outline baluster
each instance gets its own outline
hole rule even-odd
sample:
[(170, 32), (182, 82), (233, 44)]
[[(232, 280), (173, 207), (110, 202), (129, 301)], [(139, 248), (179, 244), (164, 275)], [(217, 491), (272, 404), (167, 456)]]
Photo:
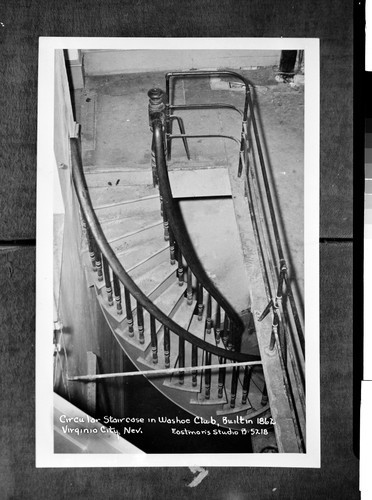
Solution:
[(230, 320), (229, 323), (229, 334), (227, 340), (227, 349), (232, 351), (236, 350), (234, 348), (235, 326), (234, 322)]
[(114, 294), (117, 307), (117, 314), (120, 315), (122, 314), (121, 295), (120, 283), (118, 278), (116, 274), (113, 271), (113, 282)]
[(129, 291), (124, 287), (124, 295), (125, 301), (126, 313), (128, 328), (129, 336), (132, 337), (134, 336), (133, 317), (131, 305), (131, 299)]
[(93, 271), (95, 272), (97, 271), (96, 267), (95, 258), (95, 247), (93, 241), (93, 237), (91, 233), (90, 229), (87, 225), (84, 218), (82, 218), (83, 225), (84, 229), (85, 227), (88, 246), (89, 255), (91, 262)]
[(169, 225), (167, 211), (163, 205), (162, 203), (163, 210), (162, 208), (163, 215), (163, 219), (164, 235), (164, 239), (165, 241), (169, 241)]
[(201, 321), (202, 319), (204, 306), (203, 305), (203, 288), (201, 284), (201, 283), (198, 282), (197, 287), (197, 295), (198, 313), (198, 320)]
[(219, 304), (217, 304), (216, 316), (215, 325), (215, 336), (216, 344), (218, 345), (220, 342), (221, 328), (220, 330), (221, 322), (221, 309)]
[(227, 349), (233, 351), (235, 351), (235, 340), (236, 330), (236, 326), (234, 322), (230, 320), (230, 330), (227, 342)]
[(242, 403), (243, 405), (246, 404), (249, 391), (251, 376), (251, 368), (250, 370), (249, 366), (245, 366), (244, 369), (243, 388), (242, 399)]
[(102, 263), (100, 250), (99, 249), (96, 244), (96, 242), (94, 242), (94, 246), (95, 262), (95, 266), (97, 270), (97, 275), (98, 281), (103, 281)]
[(266, 383), (264, 383), (264, 385), (262, 393), (261, 405), (263, 406), (267, 405), (268, 401), (268, 396)]
[(179, 285), (181, 286), (184, 284), (183, 277), (184, 270), (183, 267), (182, 254), (180, 248), (177, 248), (178, 260), (178, 268), (177, 272), (179, 281)]
[(113, 297), (111, 284), (110, 271), (109, 265), (107, 259), (102, 255), (103, 268), (105, 283), (108, 302), (108, 305), (111, 306), (113, 305)]
[(188, 267), (187, 270), (187, 304), (190, 305), (191, 305), (193, 300), (192, 281), (192, 273), (190, 267)]
[[(197, 366), (198, 362), (198, 348), (193, 343), (192, 346), (192, 351), (191, 355), (192, 359), (192, 367)], [(197, 372), (198, 371), (194, 370), (192, 372), (192, 385), (194, 388), (197, 384)]]
[(153, 364), (157, 364), (158, 362), (158, 346), (156, 330), (156, 324), (155, 317), (151, 315), (150, 316), (150, 322), (151, 342), (152, 354)]
[[(179, 336), (179, 368), (184, 368), (185, 366), (185, 342), (183, 338)], [(184, 382), (184, 373), (183, 371), (179, 373), (179, 383), (181, 386)]]
[(227, 347), (227, 342), (230, 335), (230, 320), (228, 317), (226, 311), (225, 313), (223, 331), (223, 336), (222, 334), (223, 342)]
[(175, 241), (173, 232), (171, 227), (169, 225), (169, 242), (170, 248), (170, 264), (173, 265), (175, 264)]
[(238, 375), (239, 371), (239, 367), (234, 366), (233, 368), (231, 384), (231, 393), (230, 406), (231, 408), (235, 408), (236, 395), (237, 391)]
[(160, 216), (163, 217), (164, 210), (163, 205), (163, 198), (161, 194), (161, 192), (159, 196), (160, 206)]
[(143, 345), (145, 341), (144, 336), (144, 326), (143, 309), (142, 305), (137, 301), (137, 321), (139, 337), (139, 342)]
[(152, 138), (151, 155), (151, 164), (152, 172), (153, 186), (156, 187), (159, 183), (158, 178), (156, 161), (155, 154), (155, 144), (154, 137)]
[(212, 312), (212, 305), (211, 296), (212, 295), (208, 294), (207, 301), (207, 310), (206, 329), (206, 333), (209, 334), (211, 333), (212, 320), (211, 316)]
[[(206, 369), (205, 372), (205, 397), (206, 399), (210, 399), (211, 379), (211, 369)], [(210, 365), (211, 363), (211, 353), (208, 351), (206, 351), (206, 365)]]
[(169, 328), (165, 326), (164, 327), (164, 348), (165, 364), (165, 368), (169, 368), (170, 366), (170, 337)]
[[(226, 368), (221, 367), (219, 368), (218, 383), (218, 398), (222, 398), (223, 396), (223, 390), (225, 383), (226, 372)], [(219, 363), (221, 364), (225, 364), (226, 361), (225, 358), (219, 358)]]

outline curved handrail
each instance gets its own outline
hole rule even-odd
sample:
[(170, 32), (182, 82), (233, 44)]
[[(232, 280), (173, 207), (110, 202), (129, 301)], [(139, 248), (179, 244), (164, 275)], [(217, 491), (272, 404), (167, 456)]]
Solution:
[(142, 291), (136, 284), (124, 269), (107, 240), (103, 232), (92, 204), (84, 175), (78, 139), (71, 138), (70, 143), (72, 162), (72, 178), (79, 204), (87, 223), (100, 250), (107, 260), (113, 271), (129, 292), (141, 305), (163, 325), (180, 337), (192, 344), (219, 357), (240, 362), (247, 361), (256, 361), (261, 358), (258, 356), (229, 351), (213, 345), (195, 336), (176, 323), (155, 305)]
[(244, 325), (239, 315), (227, 300), (215, 286), (200, 263), (196, 255), (187, 230), (178, 204), (174, 203), (167, 170), (164, 149), (163, 125), (160, 119), (156, 119), (152, 122), (156, 162), (158, 170), (159, 183), (161, 187), (161, 192), (163, 200), (163, 205), (166, 211), (170, 225), (174, 234), (175, 240), (179, 246), (187, 262), (195, 276), (203, 286), (225, 311), (233, 322), (237, 329), (237, 333), (241, 333), (244, 329)]
[(166, 82), (166, 93), (169, 99), (169, 82), (172, 77), (176, 78), (180, 77), (185, 78), (199, 76), (231, 76), (242, 82), (245, 86), (245, 100), (243, 114), (243, 121), (247, 121), (248, 105), (248, 95), (250, 95), (250, 84), (248, 80), (243, 76), (233, 71), (227, 70), (189, 70), (191, 71), (184, 72), (180, 71), (176, 72), (169, 72), (165, 74)]

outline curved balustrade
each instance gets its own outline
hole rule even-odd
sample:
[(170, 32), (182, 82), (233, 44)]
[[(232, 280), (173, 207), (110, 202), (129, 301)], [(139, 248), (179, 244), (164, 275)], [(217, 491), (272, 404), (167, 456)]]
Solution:
[[(153, 142), (155, 149), (155, 156), (160, 190), (163, 202), (163, 212), (167, 214), (167, 218), (180, 254), (186, 261), (188, 267), (196, 278), (198, 282), (198, 288), (204, 288), (208, 293), (207, 303), (209, 304), (212, 296), (225, 313), (225, 317), (229, 318), (231, 334), (228, 339), (228, 344), (230, 348), (239, 351), (240, 347), (241, 335), (244, 329), (243, 323), (239, 315), (216, 287), (208, 276), (205, 270), (201, 264), (194, 250), (178, 204), (174, 202), (172, 195), (165, 158), (164, 145), (165, 141), (162, 122), (160, 119), (156, 118), (152, 123), (153, 133)], [(207, 311), (207, 321), (211, 322), (209, 311)], [(189, 289), (191, 285), (191, 280), (189, 276)], [(202, 311), (201, 309), (198, 316), (201, 317)], [(197, 303), (202, 304), (200, 298)]]
[[(126, 317), (128, 333), (131, 337), (138, 335), (139, 344), (144, 342), (144, 310), (150, 314), (150, 333), (153, 365), (157, 364), (159, 360), (159, 349), (156, 322), (163, 326), (163, 345), (164, 363), (166, 368), (170, 368), (170, 355), (172, 349), (177, 349), (178, 360), (180, 368), (184, 367), (185, 359), (184, 355), (186, 343), (191, 345), (192, 359), (192, 366), (198, 367), (198, 348), (206, 353), (207, 365), (213, 355), (217, 356), (223, 365), (228, 360), (232, 362), (246, 362), (259, 361), (260, 357), (231, 350), (231, 339), (226, 329), (221, 324), (222, 317), (220, 311), (217, 319), (218, 323), (213, 321), (216, 339), (222, 338), (225, 345), (230, 344), (230, 349), (211, 344), (200, 338), (183, 328), (156, 306), (140, 289), (124, 269), (107, 240), (103, 232), (92, 204), (84, 175), (78, 139), (70, 139), (70, 144), (72, 160), (72, 177), (86, 232), (89, 252), (93, 271), (97, 273), (97, 280), (104, 282), (107, 301), (108, 305), (116, 308), (118, 319)], [(171, 331), (180, 338), (177, 346), (171, 345), (170, 338)], [(226, 368), (219, 368), (219, 382), (225, 378)], [(235, 322), (235, 334), (242, 325), (239, 317)], [(136, 303), (136, 325), (134, 324), (133, 305), (133, 299)], [(205, 375), (206, 379), (210, 380), (210, 375), (207, 369)], [(233, 385), (231, 391), (232, 396), (237, 393)], [(180, 384), (183, 379), (183, 371), (179, 376)], [(196, 385), (196, 370), (193, 378)], [(229, 306), (224, 303), (226, 309), (230, 311)]]

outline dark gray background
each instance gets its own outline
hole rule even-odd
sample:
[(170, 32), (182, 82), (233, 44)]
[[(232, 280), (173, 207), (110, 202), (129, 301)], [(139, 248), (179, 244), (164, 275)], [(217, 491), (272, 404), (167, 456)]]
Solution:
[[(358, 460), (354, 453), (358, 427), (358, 374), (360, 370), (360, 323), (353, 323), (353, 246), (361, 241), (356, 234), (353, 239), (353, 147), (364, 144), (353, 137), (353, 88), (358, 80), (353, 78), (353, 38), (354, 8), (363, 18), (363, 4), (349, 0), (245, 1), (240, 0), (160, 1), (107, 0), (103, 2), (23, 0), (15, 2), (6, 0), (0, 18), (1, 55), (0, 94), (1, 123), (0, 248), (1, 399), (0, 485), (2, 498), (172, 498), (267, 499), (358, 498)], [(321, 433), (322, 469), (209, 468), (209, 476), (195, 489), (187, 488), (193, 477), (188, 468), (134, 469), (35, 469), (34, 440), (35, 251), (36, 151), (38, 36), (66, 36), (257, 37), (320, 37), (321, 57), (321, 138), (321, 208), (320, 282), (321, 302)], [(357, 28), (364, 30), (363, 22)]]

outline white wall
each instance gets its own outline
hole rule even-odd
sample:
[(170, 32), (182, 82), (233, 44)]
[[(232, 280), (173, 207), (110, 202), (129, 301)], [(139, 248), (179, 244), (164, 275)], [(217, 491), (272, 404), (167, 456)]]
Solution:
[(97, 75), (127, 73), (138, 73), (142, 72), (199, 69), (218, 69), (222, 68), (247, 69), (259, 66), (272, 66), (279, 65), (281, 50), (124, 50), (84, 50), (83, 52), (85, 75)]

